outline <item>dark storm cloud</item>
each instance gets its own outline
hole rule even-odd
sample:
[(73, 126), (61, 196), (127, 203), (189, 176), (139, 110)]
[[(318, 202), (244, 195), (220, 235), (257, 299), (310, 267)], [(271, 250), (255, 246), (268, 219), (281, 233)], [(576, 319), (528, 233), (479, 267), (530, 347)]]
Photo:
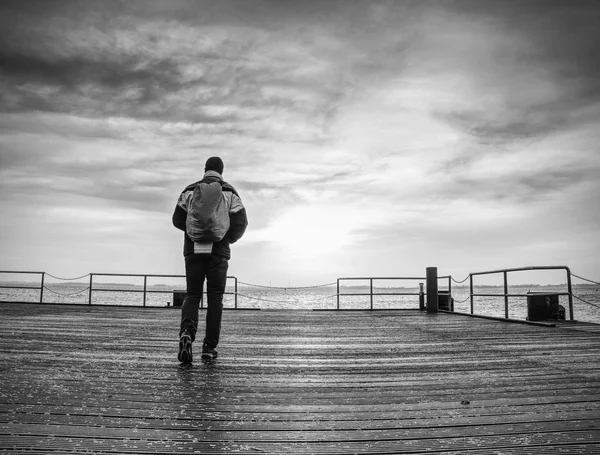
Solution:
[(59, 56), (51, 59), (36, 55), (26, 55), (4, 50), (0, 52), (0, 58), (3, 63), (3, 72), (8, 83), (16, 84), (25, 84), (29, 83), (56, 86), (67, 91), (76, 89), (83, 83), (91, 83), (115, 89), (126, 87), (131, 84), (146, 88), (157, 86), (166, 90), (173, 89), (181, 85), (178, 80), (177, 67), (172, 61), (166, 60), (155, 62), (145, 62), (140, 58), (126, 56), (120, 61), (102, 59), (101, 55), (94, 59), (83, 56)]
[[(433, 117), (471, 135), (481, 143), (493, 146), (480, 156), (512, 144), (517, 148), (527, 142), (573, 127), (590, 119), (572, 113), (599, 101), (598, 2), (582, 1), (571, 2), (537, 1), (373, 2), (335, 1), (301, 2), (258, 1), (246, 2), (113, 2), (83, 3), (67, 1), (36, 2), (4, 2), (1, 37), (2, 78), (9, 90), (3, 90), (0, 107), (4, 112), (23, 113), (45, 111), (98, 119), (110, 116), (207, 125), (205, 129), (176, 128), (172, 137), (190, 136), (201, 147), (211, 148), (216, 143), (207, 136), (241, 136), (251, 140), (304, 144), (324, 144), (345, 97), (361, 87), (375, 87), (403, 74), (406, 69), (429, 64), (441, 73), (466, 69), (468, 81), (480, 94), (493, 93), (500, 101), (492, 106), (485, 100), (432, 111)], [(514, 41), (497, 45), (490, 34), (490, 45), (474, 52), (474, 39), (461, 41), (430, 41), (437, 31), (430, 23), (431, 17), (466, 25), (452, 32), (469, 38), (470, 24), (483, 24), (496, 34), (514, 37)], [(112, 126), (91, 128), (66, 124), (62, 129), (55, 125), (48, 128), (87, 137), (127, 138), (127, 133)], [(446, 167), (457, 169), (480, 158), (471, 151), (450, 159)], [(217, 40), (204, 27), (231, 27)], [(170, 136), (155, 125), (143, 126), (162, 136)], [(546, 87), (540, 95), (530, 94), (538, 85)], [(238, 150), (238, 146), (222, 142), (223, 149)], [(491, 63), (480, 62), (489, 53)]]
[(138, 18), (119, 14), (120, 1), (97, 4), (70, 2), (34, 2), (18, 5), (10, 2), (1, 6), (3, 11), (0, 34), (1, 49), (0, 53), (1, 73), (5, 89), (0, 96), (0, 110), (7, 112), (48, 111), (91, 117), (120, 116), (143, 119), (151, 119), (197, 123), (222, 123), (237, 119), (234, 112), (208, 112), (208, 106), (223, 104), (232, 91), (232, 87), (224, 87), (224, 81), (235, 86), (236, 60), (228, 55), (243, 50), (245, 44), (230, 44), (225, 38), (213, 44), (193, 43), (194, 36), (188, 38), (184, 49), (177, 46), (178, 33), (190, 33), (175, 24), (158, 21), (154, 27), (144, 23)]
[[(235, 2), (123, 2), (80, 3), (64, 1), (3, 4), (3, 30), (0, 35), (3, 46), (3, 76), (11, 90), (1, 100), (1, 108), (7, 111), (47, 110), (91, 116), (116, 115), (178, 121), (206, 122), (223, 120), (202, 112), (201, 107), (207, 104), (233, 103), (238, 107), (269, 107), (273, 109), (293, 110), (326, 125), (336, 113), (337, 105), (352, 82), (346, 79), (351, 69), (363, 73), (394, 68), (393, 60), (386, 59), (397, 43), (372, 43), (381, 20), (375, 20), (371, 27), (353, 28), (352, 24), (362, 19), (371, 8), (359, 2), (310, 2), (306, 4), (267, 1)], [(329, 20), (339, 38), (353, 40), (341, 56), (338, 47), (318, 49), (322, 45), (313, 34), (328, 25)], [(213, 40), (203, 27), (214, 29), (221, 24), (231, 30), (242, 27), (236, 36)], [(254, 50), (255, 39), (275, 53), (270, 55)], [(335, 62), (350, 61), (351, 68), (335, 68)], [(196, 75), (186, 74), (186, 70), (205, 68)], [(303, 73), (310, 64), (316, 64), (316, 70)], [(285, 51), (275, 50), (280, 39)]]
[(550, 104), (545, 106), (520, 106), (509, 112), (496, 113), (495, 118), (489, 118), (489, 112), (477, 111), (466, 111), (435, 113), (436, 117), (458, 129), (465, 132), (480, 141), (480, 143), (499, 146), (519, 140), (539, 138), (569, 126), (570, 112), (562, 105), (557, 106), (555, 110)]
[(585, 166), (581, 165), (568, 168), (555, 168), (524, 169), (516, 170), (511, 173), (494, 176), (485, 176), (485, 178), (465, 177), (456, 178), (441, 185), (443, 197), (452, 200), (468, 199), (474, 201), (500, 201), (517, 204), (543, 202), (564, 194), (573, 188), (597, 181), (597, 177), (600, 173), (600, 166)]
[[(205, 102), (222, 102), (218, 87), (202, 78), (182, 80), (179, 64), (171, 59), (152, 61), (138, 56), (134, 57), (126, 56), (115, 60), (101, 54), (87, 57), (75, 55), (50, 58), (37, 55), (24, 55), (4, 50), (0, 54), (3, 64), (3, 79), (10, 92), (4, 91), (0, 98), (0, 108), (5, 112), (45, 111), (71, 113), (92, 117), (100, 117), (108, 115), (155, 119), (182, 120), (194, 123), (219, 123), (235, 120), (234, 113), (214, 115), (206, 112), (201, 105), (196, 105), (185, 97), (186, 90), (200, 87), (205, 89)], [(177, 95), (171, 99), (167, 98), (173, 94)]]
[[(557, 1), (512, 1), (480, 2), (473, 1), (452, 3), (453, 14), (472, 19), (476, 22), (488, 21), (491, 26), (503, 29), (506, 35), (515, 38), (511, 46), (507, 44), (495, 51), (494, 66), (481, 65), (476, 83), (481, 86), (483, 94), (498, 94), (504, 99), (500, 107), (482, 103), (479, 109), (461, 110), (449, 110), (437, 113), (440, 118), (486, 143), (499, 144), (521, 138), (536, 138), (558, 131), (576, 127), (579, 121), (575, 112), (600, 103), (600, 5), (597, 1), (579, 0), (571, 2)], [(537, 96), (536, 90), (544, 90)]]
[[(117, 161), (89, 163), (69, 163), (52, 161), (40, 156), (37, 164), (33, 160), (13, 162), (10, 177), (0, 184), (3, 195), (12, 195), (10, 199), (45, 198), (51, 195), (55, 205), (62, 199), (67, 200), (75, 196), (107, 201), (115, 206), (160, 212), (170, 211), (174, 207), (176, 196), (165, 192), (164, 188), (173, 186), (180, 180), (175, 176), (167, 174), (161, 168), (152, 169), (152, 160), (146, 159), (142, 167), (141, 159), (132, 164)], [(39, 165), (40, 160), (45, 163), (42, 170)], [(145, 167), (151, 169), (141, 170)]]

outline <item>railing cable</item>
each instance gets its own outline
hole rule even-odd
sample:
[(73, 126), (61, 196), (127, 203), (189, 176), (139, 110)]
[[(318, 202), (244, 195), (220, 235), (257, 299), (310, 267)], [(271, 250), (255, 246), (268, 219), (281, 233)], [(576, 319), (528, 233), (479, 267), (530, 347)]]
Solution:
[[(300, 302), (297, 300), (279, 300), (267, 299), (259, 297), (252, 296), (238, 292), (237, 295), (238, 296), (261, 301), (276, 303), (287, 303), (291, 304)], [(322, 300), (329, 298), (337, 297), (337, 294), (333, 294), (331, 295), (325, 296), (309, 300), (302, 300), (301, 303), (310, 303)]]
[(332, 286), (336, 284), (336, 282), (307, 286), (294, 287), (288, 286), (289, 287), (281, 286), (271, 286), (261, 285), (243, 282), (238, 280), (238, 284), (249, 286), (262, 288), (277, 289), (291, 290), (306, 289), (318, 288), (323, 287)]
[(600, 308), (600, 305), (595, 304), (585, 300), (578, 296), (574, 294), (573, 293), (573, 297), (574, 297), (583, 302), (589, 305), (593, 306), (597, 308)]
[(451, 275), (450, 277), (452, 280), (453, 281), (458, 284), (462, 283), (469, 279), (469, 274), (466, 278), (460, 281), (455, 280)]
[(46, 286), (43, 287), (43, 288), (48, 291), (54, 294), (62, 296), (71, 296), (75, 295), (80, 294), (89, 290), (90, 289), (89, 286), (86, 288), (76, 292), (70, 293), (62, 293), (55, 291), (51, 289)]
[(470, 295), (468, 296), (463, 300), (457, 301), (455, 298), (454, 303), (463, 303), (470, 299), (471, 296)]
[(600, 285), (600, 282), (598, 282), (584, 278), (573, 273), (571, 273), (572, 276), (588, 282), (595, 284)]
[(80, 277), (70, 278), (58, 277), (53, 275), (46, 272), (45, 275), (55, 279), (66, 281), (72, 281), (81, 279), (89, 276), (90, 275), (89, 273), (81, 276)]

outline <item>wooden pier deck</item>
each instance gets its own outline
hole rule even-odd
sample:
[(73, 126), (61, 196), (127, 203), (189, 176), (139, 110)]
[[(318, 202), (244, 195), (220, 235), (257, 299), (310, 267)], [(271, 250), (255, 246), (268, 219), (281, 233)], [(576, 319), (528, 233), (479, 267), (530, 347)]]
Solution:
[(600, 453), (600, 332), (595, 325), (564, 323), (552, 328), (444, 314), (428, 315), (417, 311), (333, 312), (289, 311), (225, 311), (219, 360), (209, 366), (198, 360), (191, 366), (182, 366), (176, 361), (178, 309), (0, 304), (0, 454), (35, 453), (112, 453), (131, 454), (162, 453), (338, 453), (521, 454)]

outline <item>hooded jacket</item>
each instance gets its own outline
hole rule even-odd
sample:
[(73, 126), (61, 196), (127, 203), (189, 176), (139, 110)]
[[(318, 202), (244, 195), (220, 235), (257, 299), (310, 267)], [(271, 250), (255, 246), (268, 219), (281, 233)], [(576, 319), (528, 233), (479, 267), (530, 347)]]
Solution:
[(195, 186), (201, 183), (207, 183), (220, 182), (222, 185), (222, 192), (224, 200), (229, 210), (230, 226), (225, 236), (221, 241), (213, 243), (212, 254), (223, 257), (229, 260), (231, 256), (230, 244), (234, 243), (242, 237), (247, 227), (248, 222), (245, 208), (238, 193), (231, 185), (224, 181), (221, 175), (215, 171), (207, 171), (204, 176), (203, 179), (187, 186), (180, 195), (175, 208), (172, 219), (173, 225), (184, 232), (184, 245), (183, 254), (186, 256), (194, 254), (194, 243), (186, 233), (186, 224), (187, 216)]

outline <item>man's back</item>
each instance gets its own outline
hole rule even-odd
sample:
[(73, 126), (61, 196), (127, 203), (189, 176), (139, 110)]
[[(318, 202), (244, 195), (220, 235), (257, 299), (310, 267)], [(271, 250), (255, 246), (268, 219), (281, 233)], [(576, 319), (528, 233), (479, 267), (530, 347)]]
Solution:
[(245, 232), (248, 222), (245, 208), (238, 193), (233, 186), (228, 183), (223, 181), (222, 177), (217, 171), (207, 171), (203, 179), (187, 186), (181, 194), (178, 200), (173, 217), (173, 225), (185, 233), (184, 248), (184, 256), (194, 253), (194, 243), (187, 231), (187, 224), (188, 218), (192, 205), (192, 200), (194, 192), (198, 185), (216, 183), (220, 183), (223, 197), (229, 216), (229, 228), (223, 238), (219, 242), (214, 242), (212, 253), (226, 258), (230, 260), (231, 254), (230, 245), (239, 240)]

